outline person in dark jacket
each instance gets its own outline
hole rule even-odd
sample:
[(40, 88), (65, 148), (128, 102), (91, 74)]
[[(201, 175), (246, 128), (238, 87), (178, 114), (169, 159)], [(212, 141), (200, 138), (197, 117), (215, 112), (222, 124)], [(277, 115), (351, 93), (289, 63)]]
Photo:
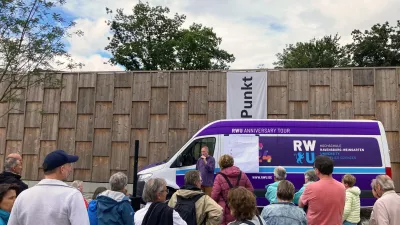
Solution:
[(97, 196), (103, 192), (107, 190), (106, 187), (98, 187), (95, 191), (90, 202), (88, 206), (88, 213), (90, 225), (98, 225), (97, 212)]
[(4, 164), (4, 170), (0, 175), (0, 184), (14, 184), (18, 185), (19, 188), (17, 192), (17, 196), (23, 191), (27, 189), (28, 189), (28, 185), (24, 183), (21, 179), (22, 165), (22, 158), (20, 154), (16, 153), (10, 153), (6, 158)]
[(128, 183), (128, 178), (123, 172), (119, 172), (112, 175), (109, 181), (110, 187), (111, 185), (111, 190), (107, 190), (103, 192), (97, 196), (97, 211), (98, 225), (134, 225), (134, 211), (131, 205), (129, 197), (125, 195), (126, 191), (126, 187)]

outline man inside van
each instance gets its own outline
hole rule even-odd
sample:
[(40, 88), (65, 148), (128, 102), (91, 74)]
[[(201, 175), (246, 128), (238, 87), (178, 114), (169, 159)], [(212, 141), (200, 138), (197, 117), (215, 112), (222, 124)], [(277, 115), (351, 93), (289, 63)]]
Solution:
[[(345, 188), (343, 184), (335, 180), (332, 176), (334, 166), (334, 162), (330, 157), (321, 155), (316, 157), (314, 164), (314, 169), (316, 174), (319, 178), (319, 181), (309, 184), (305, 189), (299, 200), (299, 207), (304, 208), (304, 206), (308, 206), (307, 214), (308, 224), (311, 225), (342, 225), (342, 219), (345, 203)], [(329, 194), (326, 193), (328, 189)]]
[(214, 182), (214, 178), (215, 160), (210, 154), (209, 156), (209, 150), (207, 146), (203, 146), (201, 149), (201, 156), (198, 160), (196, 166), (196, 170), (199, 170), (201, 175), (202, 181), (201, 188), (204, 193), (209, 196), (211, 196), (212, 188)]

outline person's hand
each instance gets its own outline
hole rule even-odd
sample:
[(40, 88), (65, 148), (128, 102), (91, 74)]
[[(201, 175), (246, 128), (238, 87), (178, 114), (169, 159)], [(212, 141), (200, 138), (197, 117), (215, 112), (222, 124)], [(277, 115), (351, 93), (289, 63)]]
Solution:
[(202, 159), (206, 159), (206, 158), (203, 154), (201, 157)]

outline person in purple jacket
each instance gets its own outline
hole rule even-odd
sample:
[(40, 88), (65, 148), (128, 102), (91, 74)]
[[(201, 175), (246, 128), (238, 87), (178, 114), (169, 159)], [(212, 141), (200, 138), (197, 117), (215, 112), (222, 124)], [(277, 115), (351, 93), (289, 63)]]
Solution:
[(196, 170), (199, 170), (201, 175), (202, 181), (201, 188), (204, 193), (209, 196), (211, 196), (212, 189), (214, 181), (214, 179), (215, 159), (210, 155), (209, 154), (209, 150), (207, 146), (203, 146), (201, 149), (201, 156), (198, 160), (196, 166)]

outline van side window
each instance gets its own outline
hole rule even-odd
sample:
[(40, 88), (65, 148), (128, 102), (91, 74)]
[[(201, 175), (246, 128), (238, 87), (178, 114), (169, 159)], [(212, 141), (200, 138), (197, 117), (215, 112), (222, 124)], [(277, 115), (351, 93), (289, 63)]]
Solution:
[(206, 138), (198, 139), (193, 141), (177, 158), (175, 161), (171, 166), (171, 168), (176, 168), (189, 166), (196, 165), (198, 159), (200, 158), (201, 154), (201, 148), (206, 145), (209, 149), (209, 155), (213, 156), (214, 153), (216, 140), (215, 137), (208, 137)]

